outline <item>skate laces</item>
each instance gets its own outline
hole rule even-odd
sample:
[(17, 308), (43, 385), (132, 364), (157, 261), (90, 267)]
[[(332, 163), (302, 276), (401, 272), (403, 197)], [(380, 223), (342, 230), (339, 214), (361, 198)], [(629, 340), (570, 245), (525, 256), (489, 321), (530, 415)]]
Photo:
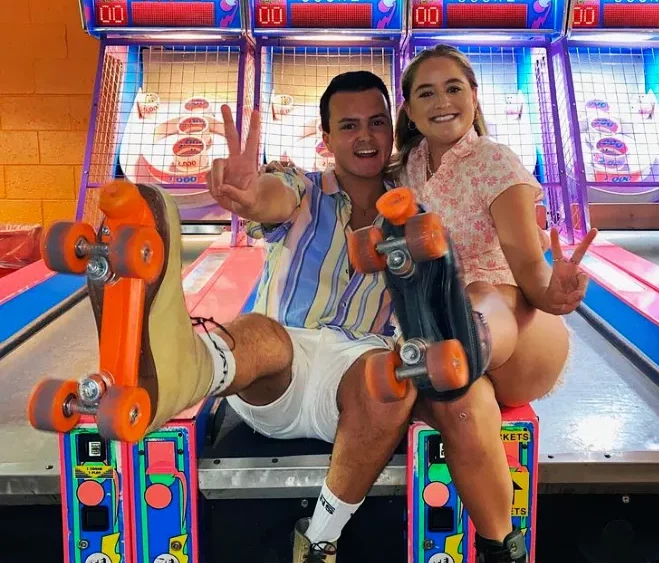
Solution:
[[(202, 326), (207, 336), (210, 338), (210, 332), (207, 327), (206, 323), (212, 324), (214, 328), (218, 328), (224, 332), (231, 340), (231, 343), (229, 347), (229, 351), (233, 352), (235, 348), (235, 340), (231, 333), (221, 324), (215, 321), (213, 317), (206, 318), (204, 317), (191, 317), (193, 327)], [(219, 353), (223, 355), (224, 353), (214, 341), (210, 339), (216, 349)]]
[(316, 543), (310, 545), (308, 553), (303, 559), (303, 563), (325, 563), (327, 560), (327, 556), (336, 555), (337, 549), (333, 543), (324, 541)]

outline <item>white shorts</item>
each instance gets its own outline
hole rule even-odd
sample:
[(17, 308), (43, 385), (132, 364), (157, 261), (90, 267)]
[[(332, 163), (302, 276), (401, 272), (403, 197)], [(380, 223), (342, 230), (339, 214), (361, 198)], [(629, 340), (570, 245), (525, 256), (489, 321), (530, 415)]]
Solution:
[(244, 401), (237, 394), (225, 398), (237, 414), (251, 427), (262, 435), (278, 439), (315, 438), (334, 443), (339, 415), (337, 400), (338, 388), (343, 376), (356, 360), (367, 351), (377, 349), (394, 349), (394, 339), (376, 335), (370, 335), (357, 340), (351, 340), (342, 333), (328, 328), (314, 329), (286, 328), (293, 345), (292, 379), (290, 385), (279, 399), (265, 406), (254, 406)]

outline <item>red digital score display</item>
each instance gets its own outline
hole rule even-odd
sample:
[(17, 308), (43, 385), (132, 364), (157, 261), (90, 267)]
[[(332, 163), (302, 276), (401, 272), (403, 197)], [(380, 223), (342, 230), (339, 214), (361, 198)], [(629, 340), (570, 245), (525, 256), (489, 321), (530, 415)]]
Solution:
[(527, 29), (527, 4), (496, 5), (486, 4), (448, 4), (447, 9), (447, 28), (484, 28), (507, 29)]
[(413, 27), (418, 28), (438, 28), (442, 27), (443, 17), (441, 6), (433, 5), (416, 5), (413, 10)]
[(151, 27), (210, 27), (214, 25), (214, 4), (210, 2), (157, 2), (149, 1), (137, 2), (133, 1), (132, 6), (132, 17), (134, 26)]
[(586, 29), (590, 28), (605, 29), (630, 29), (637, 28), (653, 29), (659, 27), (659, 5), (642, 3), (592, 2), (576, 4), (573, 11), (572, 25), (573, 29)]
[(591, 28), (598, 27), (599, 21), (599, 5), (595, 4), (578, 4), (574, 6), (573, 17), (573, 28)]
[(113, 27), (126, 26), (128, 23), (128, 13), (127, 0), (114, 0), (110, 2), (96, 2), (95, 7), (96, 25), (99, 27)]
[(257, 26), (267, 28), (283, 28), (287, 26), (287, 22), (286, 5), (261, 4), (257, 6), (256, 15)]
[(290, 5), (290, 12), (291, 22), (287, 21), (286, 4), (258, 4), (255, 11), (256, 19), (256, 27), (263, 28), (282, 28), (286, 27), (299, 28), (310, 28), (339, 29), (343, 28), (362, 29), (370, 29), (372, 25), (372, 4), (305, 4), (295, 3)]
[(641, 4), (605, 4), (603, 10), (603, 26), (607, 28), (643, 28), (647, 29), (659, 27), (659, 6), (655, 5)]
[(429, 4), (415, 4), (412, 13), (412, 25), (414, 29), (461, 28), (467, 28), (524, 29), (528, 27), (527, 20), (527, 4), (522, 3), (501, 5), (481, 4), (449, 3), (446, 7), (446, 22), (443, 16), (443, 7), (441, 3)]

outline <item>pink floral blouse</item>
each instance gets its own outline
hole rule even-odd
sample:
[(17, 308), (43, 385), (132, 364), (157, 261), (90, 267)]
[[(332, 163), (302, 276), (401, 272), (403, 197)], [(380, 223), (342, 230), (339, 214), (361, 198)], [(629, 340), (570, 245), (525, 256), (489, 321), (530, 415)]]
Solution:
[(465, 282), (484, 281), (493, 284), (516, 284), (500, 245), (491, 213), (490, 207), (494, 200), (509, 187), (519, 184), (527, 184), (534, 190), (536, 203), (542, 199), (542, 188), (533, 175), (526, 170), (521, 162), (511, 149), (486, 137), (479, 137), (472, 127), (469, 132), (442, 157), (442, 162), (432, 178), (426, 182), (427, 143), (425, 139), (411, 152), (406, 168), (398, 185), (407, 185), (416, 192), (418, 200), (426, 210), (436, 212), (449, 232), (459, 252), (463, 266)]

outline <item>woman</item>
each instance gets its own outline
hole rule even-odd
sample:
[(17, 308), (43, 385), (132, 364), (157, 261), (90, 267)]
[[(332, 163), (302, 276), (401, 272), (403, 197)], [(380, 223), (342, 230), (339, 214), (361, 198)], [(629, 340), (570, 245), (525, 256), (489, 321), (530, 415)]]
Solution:
[[(569, 335), (561, 316), (575, 310), (585, 295), (587, 279), (577, 266), (597, 232), (592, 230), (568, 261), (562, 257), (557, 233), (552, 231), (553, 270), (545, 261), (536, 223), (535, 205), (542, 195), (541, 187), (509, 148), (489, 140), (478, 100), (476, 76), (467, 58), (454, 47), (441, 45), (420, 53), (408, 66), (401, 77), (404, 104), (399, 113), (396, 128), (397, 159), (393, 167), (399, 184), (411, 187), (426, 210), (436, 212), (451, 235), (461, 259), (464, 284), (479, 331), (487, 337), (486, 375), (476, 380), (463, 397), (445, 403), (419, 399), (417, 416), (442, 431), (447, 462), (459, 493), (476, 527), (479, 563), (527, 561), (522, 532), (512, 529), (511, 514), (513, 491), (506, 455), (500, 437), (501, 419), (500, 406), (524, 405), (547, 394), (557, 383), (568, 357)], [(462, 283), (458, 274), (454, 282)]]

